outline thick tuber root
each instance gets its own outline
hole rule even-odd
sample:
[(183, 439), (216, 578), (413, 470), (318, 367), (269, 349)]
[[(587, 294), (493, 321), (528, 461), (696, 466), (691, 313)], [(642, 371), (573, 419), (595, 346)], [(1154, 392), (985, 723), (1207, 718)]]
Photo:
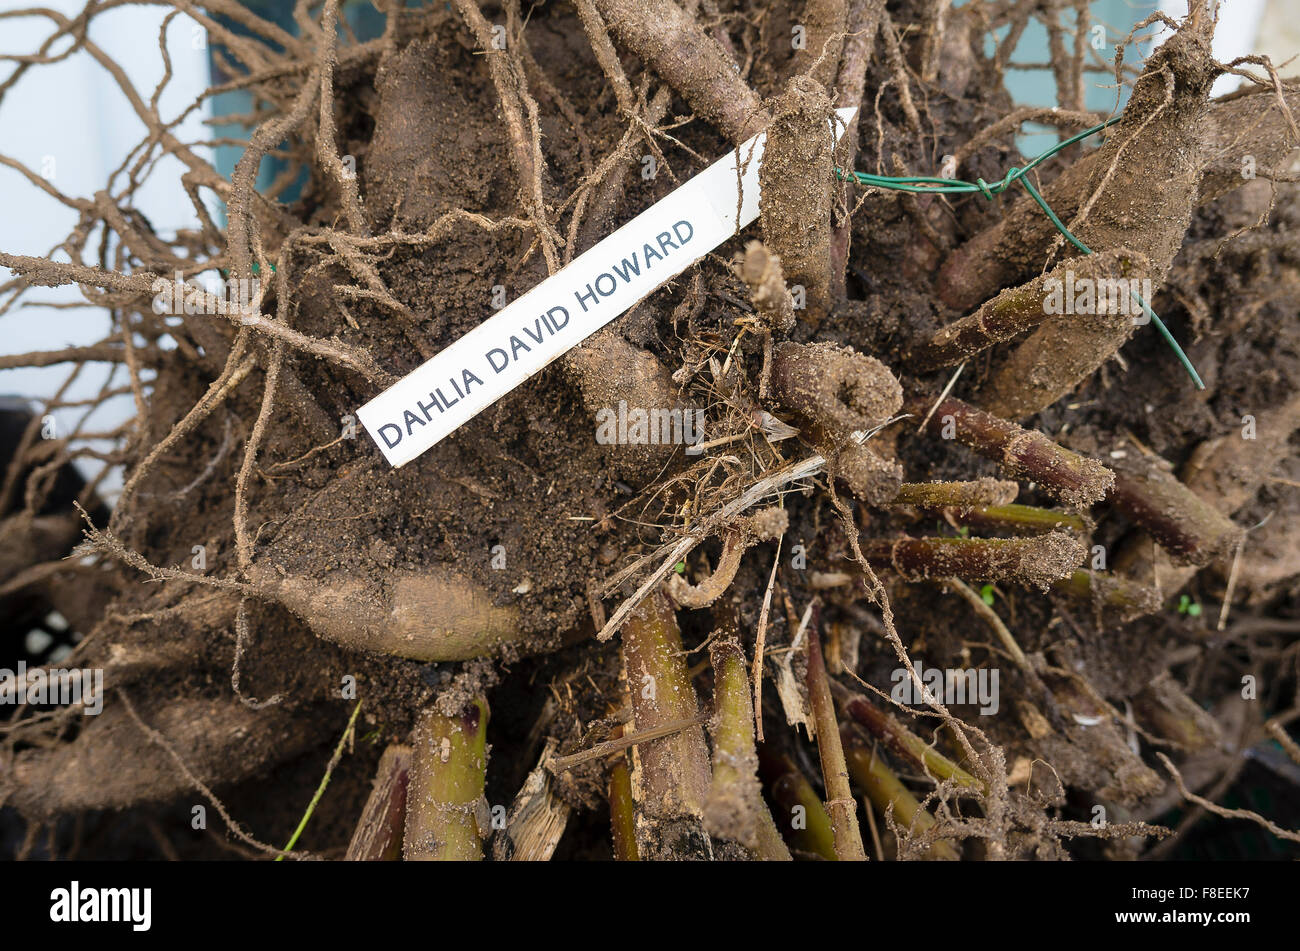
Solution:
[(1219, 746), (1224, 740), (1223, 731), (1218, 721), (1187, 694), (1166, 670), (1132, 698), (1133, 714), (1146, 728), (1158, 736), (1175, 743), (1185, 751), (1192, 752)]
[(803, 318), (815, 329), (829, 313), (831, 268), (830, 235), (835, 140), (829, 124), (834, 111), (824, 87), (810, 77), (795, 77), (784, 94), (775, 101), (759, 173), (760, 185), (760, 218), (765, 245), (780, 257), (789, 284), (804, 287), (806, 306)]
[(81, 537), (81, 523), (77, 515), (47, 515), (43, 516), (15, 515), (0, 522), (0, 583), (8, 581), (26, 568), (39, 564), (56, 560), (66, 555)]
[(596, 6), (620, 44), (642, 59), (700, 115), (712, 122), (734, 143), (740, 143), (762, 130), (769, 118), (757, 94), (740, 77), (733, 61), (717, 42), (673, 0), (596, 0)]
[(294, 716), (280, 706), (256, 711), (237, 702), (190, 698), (174, 700), (148, 716), (147, 730), (141, 728), (122, 703), (109, 696), (103, 714), (89, 718), (76, 739), (47, 749), (32, 749), (17, 754), (10, 774), (0, 767), (0, 799), (33, 817), (107, 809), (123, 809), (142, 803), (161, 803), (198, 790), (168, 749), (177, 751), (192, 776), (208, 786), (224, 785), (264, 773), (268, 768), (316, 746), (328, 734), (328, 718)]
[[(1095, 253), (1124, 248), (1148, 262), (1144, 278), (1159, 288), (1183, 242), (1197, 198), (1200, 175), (1209, 158), (1203, 142), (1210, 86), (1219, 73), (1211, 55), (1212, 17), (1195, 9), (1182, 28), (1151, 55), (1115, 132), (1100, 149), (1089, 193), (1098, 193), (1097, 200), (1071, 231)], [(1129, 313), (1085, 316), (1065, 315), (1052, 317), (1015, 350), (982, 391), (977, 401), (995, 414), (1017, 419), (1036, 413), (1069, 393), (1117, 351), (1139, 324)], [(1153, 154), (1163, 157), (1159, 164), (1149, 161)]]
[[(966, 313), (989, 299), (1004, 287), (1020, 285), (1042, 269), (1045, 258), (1061, 234), (1027, 194), (995, 225), (971, 238), (947, 258), (937, 280), (940, 299), (952, 309)], [(1284, 174), (1284, 159), (1294, 146), (1286, 134), (1286, 119), (1272, 90), (1255, 90), (1211, 104), (1200, 133), (1210, 139), (1202, 159), (1210, 163), (1200, 181), (1195, 201), (1201, 206), (1249, 182), (1242, 174), (1243, 158), (1249, 154), (1258, 164), (1260, 177)], [(1103, 173), (1108, 164), (1099, 150), (1089, 153), (1068, 168), (1042, 191), (1045, 201), (1068, 227), (1092, 191), (1094, 178)], [(1300, 111), (1300, 80), (1283, 82), (1284, 97), (1291, 109)]]
[(832, 447), (842, 446), (855, 432), (869, 430), (888, 420), (902, 405), (902, 387), (887, 366), (874, 358), (834, 344), (804, 345), (784, 342), (775, 349), (772, 378), (773, 393), (779, 403), (806, 424), (814, 441)]
[(429, 569), (421, 571), (392, 571), (381, 589), (359, 577), (337, 572), (319, 579), (279, 573), (275, 567), (264, 562), (249, 569), (256, 594), (277, 601), (304, 620), (318, 636), (345, 647), (426, 661), (464, 660), (497, 654), (503, 647), (521, 642), (515, 609), (495, 605), (487, 592), (456, 574)]
[[(625, 412), (681, 411), (684, 426), (689, 409), (683, 406), (670, 374), (653, 354), (631, 343), (615, 331), (606, 329), (597, 333), (569, 352), (565, 359), (566, 370), (577, 382), (597, 434), (603, 421), (620, 413), (620, 403), (625, 404)], [(655, 422), (648, 422), (647, 443), (636, 444), (613, 441), (608, 446), (608, 459), (615, 476), (638, 486), (647, 484), (661, 474), (677, 448), (669, 434), (661, 434)]]
[[(1216, 526), (1222, 528), (1224, 513), (1236, 512), (1250, 501), (1273, 470), (1289, 453), (1289, 438), (1300, 426), (1300, 394), (1295, 394), (1287, 402), (1258, 414), (1256, 439), (1246, 439), (1238, 432), (1206, 441), (1193, 454), (1183, 470), (1184, 479), (1173, 492), (1193, 494), (1194, 502), (1183, 501), (1181, 507), (1195, 511), (1203, 504), (1212, 514), (1201, 513), (1209, 530), (1194, 540), (1180, 540), (1171, 535), (1171, 545), (1192, 551), (1216, 549), (1213, 539)], [(1193, 577), (1200, 562), (1188, 559), (1185, 554), (1175, 563), (1175, 554), (1152, 550), (1152, 536), (1144, 533), (1126, 543), (1115, 562), (1114, 569), (1157, 584), (1165, 595), (1175, 594)]]

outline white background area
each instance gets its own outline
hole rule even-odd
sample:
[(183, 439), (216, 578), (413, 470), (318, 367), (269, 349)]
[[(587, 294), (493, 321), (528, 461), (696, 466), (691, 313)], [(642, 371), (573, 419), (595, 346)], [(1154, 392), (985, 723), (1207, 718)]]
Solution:
[[(65, 196), (91, 199), (147, 132), (116, 83), (97, 61), (83, 49), (59, 63), (32, 66), (0, 103), (0, 153), (45, 176)], [(76, 287), (32, 288), (22, 298), (28, 303), (0, 316), (0, 353), (12, 354), (94, 343), (112, 332), (108, 313), (98, 308), (67, 309), (36, 306), (44, 302), (85, 302)], [(0, 250), (11, 254), (46, 255), (63, 242), (77, 223), (78, 214), (38, 188), (17, 171), (0, 165)], [(93, 18), (88, 37), (119, 64), (146, 103), (164, 74), (158, 35), (167, 11), (162, 7), (136, 6), (113, 9)], [(166, 37), (174, 75), (158, 100), (165, 122), (177, 117), (209, 84), (208, 54), (202, 29), (183, 13), (172, 20)], [(178, 180), (185, 168), (170, 156), (160, 162), (135, 196), (135, 205), (164, 237), (197, 225), (197, 217)], [(65, 366), (0, 370), (0, 395), (48, 398), (63, 384), (72, 368)], [(44, 16), (0, 19), (0, 54), (32, 54), (56, 28)], [(128, 383), (125, 366), (90, 363), (65, 395), (66, 400), (93, 399), (112, 373), (115, 387)], [(105, 431), (118, 426), (135, 412), (129, 395), (112, 400), (84, 422), (83, 431)], [(200, 109), (174, 131), (184, 143), (212, 138)], [(66, 434), (86, 412), (71, 408), (55, 413), (57, 432)], [(82, 10), (82, 0), (49, 0), (48, 6), (72, 17)], [(22, 0), (0, 0), (0, 9), (11, 10), (32, 6)], [(11, 76), (15, 63), (0, 62), (0, 76)], [(63, 38), (48, 52), (54, 55), (67, 49), (69, 41)], [(99, 234), (88, 243), (87, 254), (98, 253)], [(91, 461), (82, 469), (93, 473), (100, 465)], [(112, 494), (116, 478), (104, 487)], [(11, 274), (0, 267), (0, 279)], [(55, 258), (69, 260), (61, 250)]]

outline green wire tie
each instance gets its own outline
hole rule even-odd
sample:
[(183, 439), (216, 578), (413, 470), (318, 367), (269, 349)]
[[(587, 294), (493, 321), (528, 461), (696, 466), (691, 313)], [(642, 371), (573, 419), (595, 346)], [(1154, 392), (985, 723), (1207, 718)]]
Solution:
[[(974, 183), (953, 179), (918, 176), (897, 177), (877, 175), (855, 171), (851, 173), (853, 179), (860, 185), (917, 193), (936, 193), (957, 194), (978, 192), (990, 201), (1017, 183), (1021, 184), (1063, 236), (1084, 254), (1095, 253), (1075, 236), (1052, 210), (1026, 175), (1037, 166), (1063, 149), (1095, 134), (1120, 121), (1118, 116), (1064, 140), (1036, 157), (1023, 167), (1011, 167), (1000, 181), (989, 183), (980, 177)], [(1205, 385), (1189, 358), (1161, 319), (1138, 293), (1131, 291), (1131, 297), (1153, 323), (1188, 373), (1198, 389), (1205, 389)], [(837, 167), (834, 171), (838, 180), (846, 178), (843, 171)]]

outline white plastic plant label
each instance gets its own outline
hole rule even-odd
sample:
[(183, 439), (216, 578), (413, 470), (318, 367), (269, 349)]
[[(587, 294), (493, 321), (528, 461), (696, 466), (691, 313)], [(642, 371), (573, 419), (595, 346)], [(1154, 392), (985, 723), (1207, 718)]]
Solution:
[[(392, 466), (403, 466), (453, 431), (744, 228), (759, 216), (759, 170), (766, 135), (760, 133), (705, 169), (560, 270), (479, 325), (360, 408), (357, 415)], [(855, 110), (839, 109), (835, 132), (837, 140)]]

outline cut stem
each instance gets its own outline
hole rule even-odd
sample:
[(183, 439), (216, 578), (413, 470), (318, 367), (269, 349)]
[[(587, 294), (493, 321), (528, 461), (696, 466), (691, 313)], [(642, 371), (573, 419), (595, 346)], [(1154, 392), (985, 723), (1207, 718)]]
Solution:
[(1045, 590), (1054, 581), (1068, 576), (1085, 560), (1086, 548), (1075, 538), (1059, 531), (1028, 538), (971, 539), (967, 538), (909, 538), (869, 540), (862, 544), (863, 553), (874, 566), (891, 568), (910, 582), (954, 576), (967, 581), (1016, 581), (1035, 585)]
[[(1061, 447), (1038, 431), (1025, 429), (1014, 423), (981, 410), (953, 397), (947, 397), (936, 407), (925, 428), (932, 435), (962, 443), (981, 455), (998, 463), (1012, 477), (1032, 480), (1053, 496), (1070, 505), (1085, 507), (1102, 500), (1114, 482), (1114, 474), (1101, 463)], [(915, 415), (924, 415), (930, 407), (915, 401), (908, 409)]]
[(790, 860), (790, 855), (762, 798), (757, 772), (758, 762), (754, 739), (754, 718), (744, 654), (738, 641), (730, 639), (715, 642), (710, 652), (714, 676), (714, 714), (711, 726), (713, 741), (713, 768), (712, 781), (704, 813), (705, 827), (714, 838), (736, 841), (762, 860)]
[(827, 807), (831, 819), (836, 857), (842, 861), (865, 861), (866, 857), (856, 816), (856, 802), (851, 791), (829, 680), (822, 653), (819, 624), (816, 619), (808, 627), (807, 687), (816, 729), (816, 738), (828, 800)]
[(635, 824), (635, 810), (632, 792), (631, 771), (628, 764), (628, 754), (622, 751), (610, 760), (608, 768), (608, 798), (610, 813), (613, 857), (619, 861), (639, 861)]
[[(1140, 255), (1121, 249), (1068, 259), (1051, 271), (1024, 284), (1004, 290), (972, 313), (940, 329), (912, 355), (910, 363), (923, 372), (963, 362), (993, 345), (1013, 338), (1026, 331), (1034, 329), (1054, 315), (1063, 312), (1050, 306), (1053, 293), (1060, 295), (1067, 284), (1071, 290), (1078, 281), (1098, 283), (1099, 279), (1125, 280), (1142, 271), (1147, 262)], [(1097, 304), (1099, 313), (1110, 313), (1106, 308), (1117, 304), (1102, 291)], [(1128, 301), (1119, 302), (1127, 315)]]
[(915, 483), (905, 483), (900, 486), (892, 504), (903, 504), (926, 508), (939, 508), (954, 507), (964, 511), (978, 507), (1005, 506), (1016, 498), (1020, 487), (1014, 482), (985, 478), (972, 481)]
[(960, 786), (983, 795), (988, 791), (986, 785), (903, 726), (891, 715), (875, 706), (864, 696), (842, 691), (840, 704), (845, 714), (886, 745), (891, 752), (914, 763), (927, 774), (942, 780), (950, 780)]
[(1117, 573), (1104, 574), (1078, 569), (1067, 578), (1054, 582), (1053, 590), (1075, 599), (1115, 613), (1115, 620), (1121, 622), (1156, 612), (1160, 607), (1160, 598), (1154, 590)]
[(951, 508), (944, 509), (942, 514), (951, 524), (989, 531), (1008, 532), (1016, 534), (1033, 535), (1062, 530), (1085, 534), (1088, 530), (1088, 522), (1083, 516), (1050, 509), (1018, 504), (976, 506), (966, 510)]
[(779, 809), (778, 826), (794, 850), (833, 861), (837, 859), (831, 822), (822, 802), (809, 781), (787, 755), (773, 753), (765, 746), (759, 748), (760, 773), (771, 797)]
[(415, 727), (403, 855), (407, 860), (464, 861), (481, 861), (483, 832), (480, 826), (478, 813), (486, 804), (484, 798), (486, 766), (486, 729), (489, 712), (486, 700), (476, 697), (462, 714), (450, 717), (429, 709), (422, 713)]
[(1230, 552), (1242, 538), (1243, 530), (1186, 486), (1168, 470), (1154, 463), (1118, 472), (1110, 500), (1127, 518), (1146, 529), (1176, 562), (1201, 566)]
[[(688, 841), (708, 847), (701, 819), (712, 773), (702, 725), (696, 724), (639, 744), (633, 749), (633, 793), (637, 808), (637, 836), (640, 855), (646, 858), (672, 857), (681, 850), (695, 851)], [(622, 644), (627, 692), (633, 716), (632, 731), (639, 734), (698, 718), (700, 710), (683, 651), (681, 635), (672, 605), (661, 590), (648, 596), (623, 626)]]
[[(848, 768), (854, 781), (883, 816), (892, 807), (894, 820), (902, 827), (914, 834), (922, 834), (936, 825), (936, 820), (904, 785), (879, 755), (856, 740), (847, 727), (843, 732), (843, 741)], [(928, 858), (955, 861), (961, 856), (953, 842), (937, 838), (928, 848)]]

